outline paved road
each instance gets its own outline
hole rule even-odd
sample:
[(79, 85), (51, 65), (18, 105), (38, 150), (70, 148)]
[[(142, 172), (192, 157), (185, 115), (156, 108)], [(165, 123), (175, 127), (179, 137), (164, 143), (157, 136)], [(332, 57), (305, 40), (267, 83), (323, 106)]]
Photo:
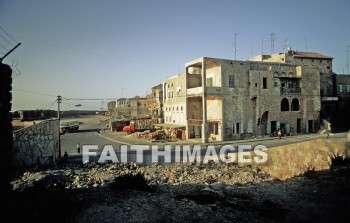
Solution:
[[(76, 145), (80, 142), (80, 145), (98, 145), (97, 153), (100, 154), (105, 145), (111, 145), (117, 155), (119, 162), (122, 155), (126, 153), (120, 153), (120, 146), (127, 144), (146, 145), (147, 143), (138, 139), (126, 138), (124, 133), (112, 133), (108, 130), (105, 132), (100, 134), (98, 131), (102, 126), (105, 127), (107, 122), (105, 121), (99, 124), (95, 123), (89, 123), (81, 124), (79, 132), (73, 133), (67, 133), (61, 136), (61, 147), (62, 155), (66, 150), (70, 158), (73, 157), (81, 162), (82, 155), (77, 153)], [(280, 140), (277, 138), (269, 138), (257, 139), (243, 140), (228, 142), (224, 142), (210, 143), (210, 145), (214, 145), (218, 154), (223, 145), (231, 145), (235, 146), (244, 145), (250, 145), (253, 150), (258, 145), (263, 145), (268, 148), (300, 142), (322, 138), (326, 138), (326, 135), (312, 134), (304, 134), (306, 135), (301, 135), (289, 137), (285, 137)], [(147, 165), (151, 164), (152, 156), (152, 150), (143, 151), (143, 163)], [(331, 135), (332, 140), (333, 139), (341, 140), (346, 138), (347, 133), (339, 133)], [(128, 161), (136, 161), (136, 151), (132, 151), (128, 150)], [(204, 157), (208, 144), (201, 146), (201, 157)], [(155, 143), (152, 145), (158, 145), (160, 151), (163, 150), (165, 143)], [(175, 151), (172, 149), (171, 154), (172, 162), (175, 158)], [(190, 145), (199, 144), (195, 141), (186, 141)], [(167, 145), (172, 145), (172, 148), (181, 143), (167, 143)], [(159, 162), (162, 163), (163, 157), (159, 155)], [(96, 158), (91, 157), (91, 161), (95, 161), (99, 156)]]

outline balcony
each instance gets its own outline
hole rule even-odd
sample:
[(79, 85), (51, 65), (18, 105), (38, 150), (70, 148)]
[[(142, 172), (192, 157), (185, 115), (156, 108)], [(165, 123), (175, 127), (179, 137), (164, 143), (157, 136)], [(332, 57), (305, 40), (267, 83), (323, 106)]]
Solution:
[(196, 88), (191, 88), (187, 89), (187, 95), (188, 97), (201, 96), (203, 95), (203, 87), (194, 87)]
[(290, 88), (285, 87), (281, 87), (281, 95), (288, 94), (301, 94), (301, 89), (298, 87), (294, 87), (292, 88), (288, 87)]

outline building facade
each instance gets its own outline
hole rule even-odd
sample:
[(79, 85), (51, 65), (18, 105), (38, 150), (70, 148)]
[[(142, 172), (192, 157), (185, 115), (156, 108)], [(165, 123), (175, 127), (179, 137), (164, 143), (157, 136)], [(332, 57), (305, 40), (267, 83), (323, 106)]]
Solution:
[(280, 126), (286, 134), (308, 132), (316, 132), (319, 120), (320, 105), (320, 75), (317, 67), (267, 62), (249, 61), (238, 61), (210, 58), (204, 57), (185, 64), (185, 87), (187, 115), (186, 122), (187, 138), (202, 138), (203, 142), (214, 140), (220, 141), (227, 140), (232, 140), (264, 135), (273, 135)]

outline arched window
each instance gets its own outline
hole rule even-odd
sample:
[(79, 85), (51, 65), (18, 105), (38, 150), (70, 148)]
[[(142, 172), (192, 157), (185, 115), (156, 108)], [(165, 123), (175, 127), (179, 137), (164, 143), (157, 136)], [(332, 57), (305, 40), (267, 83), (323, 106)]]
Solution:
[(281, 102), (281, 111), (289, 111), (289, 103), (288, 99), (284, 98), (283, 98)]
[(300, 111), (300, 107), (299, 100), (296, 98), (295, 97), (292, 101), (291, 107), (291, 111)]

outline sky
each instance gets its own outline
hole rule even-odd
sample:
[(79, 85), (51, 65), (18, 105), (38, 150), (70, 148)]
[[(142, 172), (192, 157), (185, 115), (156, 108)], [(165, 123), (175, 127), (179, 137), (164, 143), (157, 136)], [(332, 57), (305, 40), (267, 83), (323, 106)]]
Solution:
[(254, 55), (271, 53), (271, 33), (274, 33), (274, 52), (285, 52), (285, 45), (295, 50), (321, 53), (333, 57), (333, 71), (339, 74), (347, 73), (347, 45), (350, 45), (350, 1), (346, 0), (291, 0), (264, 0), (149, 0), (61, 0), (57, 1), (37, 0), (0, 0), (0, 58), (18, 43), (22, 44), (2, 61), (11, 66), (13, 70), (13, 93), (12, 110), (33, 109), (57, 109), (56, 96), (60, 94), (63, 98), (61, 109), (105, 110), (108, 101), (124, 97), (144, 96), (150, 92), (152, 87), (177, 74), (184, 73), (185, 63), (203, 57), (235, 59), (234, 45), (236, 33), (236, 60), (245, 60)]

